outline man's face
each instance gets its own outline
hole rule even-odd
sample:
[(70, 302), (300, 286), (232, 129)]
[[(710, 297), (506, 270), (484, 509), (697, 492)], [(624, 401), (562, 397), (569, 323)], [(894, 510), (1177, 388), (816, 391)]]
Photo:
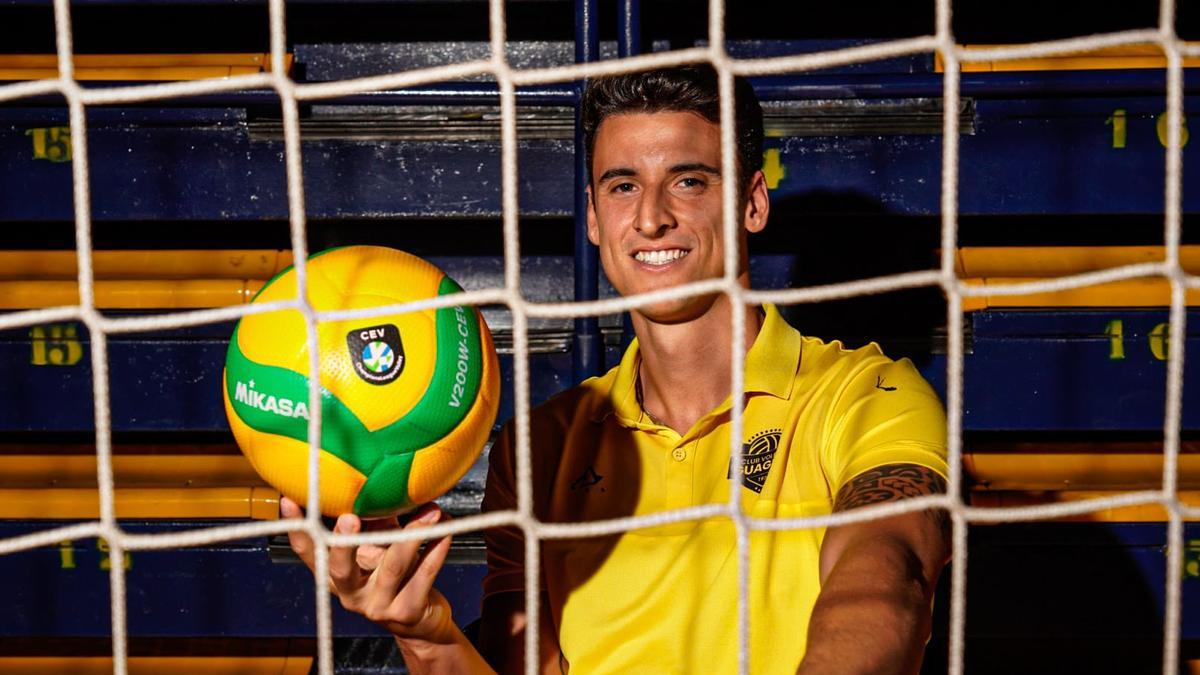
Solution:
[[(615, 114), (604, 119), (595, 133), (588, 219), (588, 238), (599, 247), (601, 260), (609, 280), (621, 295), (643, 293), (694, 281), (721, 277), (724, 272), (724, 242), (722, 232), (722, 182), (737, 178), (721, 176), (720, 127), (693, 113), (677, 112)], [(642, 307), (639, 312), (654, 321), (668, 323), (690, 320), (708, 310), (715, 298), (710, 296), (664, 302)], [(767, 208), (766, 187), (759, 172), (751, 184), (749, 198), (743, 210), (742, 228), (756, 232), (765, 226)]]

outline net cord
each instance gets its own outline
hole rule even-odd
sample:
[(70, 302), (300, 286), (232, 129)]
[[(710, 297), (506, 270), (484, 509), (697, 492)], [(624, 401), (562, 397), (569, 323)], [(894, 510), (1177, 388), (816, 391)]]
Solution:
[(1162, 490), (1168, 514), (1167, 560), (1163, 634), (1163, 672), (1177, 672), (1179, 665), (1181, 632), (1184, 530), (1178, 495), (1178, 470), (1182, 409), (1184, 342), (1186, 335), (1186, 293), (1182, 278), (1186, 276), (1178, 258), (1181, 239), (1183, 76), (1180, 42), (1175, 32), (1175, 0), (1160, 0), (1159, 36), (1167, 59), (1167, 137), (1164, 196), (1164, 239), (1166, 246), (1166, 265), (1171, 287), (1171, 304), (1169, 318), (1169, 341), (1164, 420), (1164, 454)]
[[(1200, 45), (1186, 45), (1176, 36), (1174, 0), (1161, 0), (1158, 29), (1125, 31), (996, 48), (964, 49), (953, 42), (951, 0), (936, 0), (935, 35), (800, 55), (734, 60), (724, 50), (724, 1), (710, 0), (709, 46), (557, 67), (512, 69), (505, 58), (506, 27), (503, 0), (489, 0), (491, 58), (384, 75), (321, 83), (296, 83), (287, 75), (284, 0), (269, 0), (272, 72), (213, 80), (85, 89), (75, 80), (69, 0), (54, 0), (58, 78), (0, 86), (0, 102), (58, 93), (67, 100), (73, 147), (72, 174), (79, 291), (79, 305), (15, 312), (0, 317), (0, 331), (67, 319), (83, 322), (91, 335), (100, 519), (0, 540), (0, 554), (24, 551), (75, 538), (102, 537), (117, 562), (130, 550), (158, 550), (300, 531), (316, 543), (318, 671), (332, 674), (330, 598), (324, 591), (330, 545), (387, 544), (505, 526), (519, 526), (526, 538), (526, 672), (539, 671), (540, 540), (603, 536), (675, 522), (728, 517), (736, 529), (738, 561), (738, 671), (746, 674), (750, 665), (747, 590), (751, 532), (830, 527), (933, 508), (946, 509), (951, 515), (953, 552), (949, 673), (959, 675), (964, 671), (968, 524), (972, 522), (1021, 522), (1063, 517), (1125, 506), (1159, 505), (1169, 513), (1162, 672), (1175, 673), (1179, 660), (1184, 518), (1200, 517), (1200, 507), (1181, 504), (1177, 496), (1187, 289), (1200, 288), (1200, 278), (1185, 273), (1180, 264), (1183, 96), (1182, 58), (1200, 56)], [(726, 272), (722, 278), (639, 295), (579, 303), (533, 303), (521, 296), (518, 238), (516, 88), (691, 63), (710, 63), (718, 73), (720, 92), (722, 172), (736, 176), (736, 139), (733, 129), (733, 77), (801, 72), (931, 52), (939, 54), (944, 65), (943, 163), (941, 195), (942, 257), (939, 269), (794, 289), (761, 291), (743, 288), (736, 277), (740, 257), (737, 183), (727, 180), (722, 190)], [(626, 311), (661, 301), (712, 293), (726, 294), (731, 304), (731, 390), (744, 393), (745, 313), (736, 309), (765, 302), (808, 303), (940, 285), (948, 300), (947, 430), (950, 473), (949, 494), (877, 505), (849, 512), (793, 519), (755, 519), (743, 512), (738, 484), (731, 485), (730, 502), (589, 523), (541, 523), (534, 512), (529, 430), (528, 318), (589, 316)], [(348, 535), (329, 532), (317, 516), (320, 389), (317, 378), (310, 381), (309, 515), (304, 520), (255, 522), (163, 534), (124, 533), (115, 517), (107, 335), (205, 325), (271, 311), (298, 311), (305, 318), (311, 372), (318, 372), (317, 324), (452, 305), (504, 304), (513, 314), (517, 509), (473, 516), (424, 528)], [(1100, 48), (1148, 44), (1160, 47), (1167, 58), (1167, 138), (1164, 198), (1165, 262), (1130, 265), (1049, 280), (999, 286), (969, 286), (957, 277), (954, 265), (957, 236), (960, 63), (1067, 55)], [(963, 299), (1053, 292), (1131, 279), (1166, 277), (1171, 287), (1162, 489), (1059, 504), (996, 508), (971, 507), (962, 500)], [(492, 75), (500, 86), (502, 202), (505, 255), (505, 287), (367, 310), (317, 312), (307, 297), (306, 270), (307, 249), (298, 102), (439, 82), (470, 75)], [(96, 310), (92, 256), (89, 166), (86, 121), (86, 106), (156, 101), (265, 87), (277, 91), (282, 107), (289, 220), (300, 298), (294, 301), (123, 318), (104, 317)], [(127, 633), (124, 565), (117, 563), (110, 570), (114, 673), (127, 673)], [(740, 462), (744, 400), (732, 397), (730, 461)]]

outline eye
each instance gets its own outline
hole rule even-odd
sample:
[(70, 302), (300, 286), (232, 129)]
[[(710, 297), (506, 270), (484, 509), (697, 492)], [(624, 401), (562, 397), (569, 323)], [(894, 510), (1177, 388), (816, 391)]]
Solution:
[(632, 182), (622, 182), (614, 184), (611, 188), (611, 192), (622, 193), (628, 193), (633, 191), (637, 188)]
[(677, 183), (679, 187), (687, 189), (696, 189), (705, 187), (706, 183), (703, 179), (693, 176), (689, 176), (680, 179)]

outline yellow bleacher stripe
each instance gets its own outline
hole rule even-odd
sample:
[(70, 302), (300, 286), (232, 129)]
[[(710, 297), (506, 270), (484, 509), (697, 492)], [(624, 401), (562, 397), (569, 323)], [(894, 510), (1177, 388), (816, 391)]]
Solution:
[[(192, 250), (142, 251), (96, 251), (93, 258), (98, 305), (103, 308), (145, 309), (214, 307), (246, 303), (266, 281), (291, 263), (290, 250)], [(999, 285), (1032, 281), (1146, 262), (1160, 262), (1165, 254), (1162, 246), (1074, 247), (962, 247), (956, 256), (959, 275), (970, 285)], [(77, 304), (75, 253), (71, 251), (0, 251), (0, 309), (22, 309)], [(999, 307), (1153, 307), (1169, 305), (1169, 287), (1165, 279), (1148, 278), (1118, 282), (1049, 294), (964, 299), (964, 312)], [(1181, 246), (1180, 261), (1186, 271), (1200, 274), (1200, 246)], [(1188, 291), (1188, 305), (1200, 305), (1198, 291)]]
[[(181, 455), (175, 454), (115, 455), (111, 458), (115, 486), (120, 487), (195, 487), (266, 486), (265, 482), (260, 478), (246, 458), (241, 453), (224, 455)], [(0, 487), (14, 488), (59, 487), (64, 488), (95, 487), (97, 479), (97, 460), (95, 455), (21, 454), (0, 454)]]
[(279, 504), (281, 493), (269, 487), (252, 487), (250, 494), (250, 518), (257, 520), (274, 520), (280, 518)]
[[(75, 79), (83, 81), (155, 81), (192, 80), (267, 72), (271, 70), (269, 53), (215, 53), (211, 54), (81, 54), (74, 56)], [(57, 56), (51, 54), (19, 54), (15, 55), (0, 55), (0, 80), (12, 81), (57, 78), (58, 74)], [(285, 58), (285, 67), (290, 73), (294, 56), (288, 53)]]
[[(261, 280), (213, 279), (185, 280), (97, 280), (94, 286), (97, 307), (104, 309), (179, 309), (216, 307), (248, 303), (263, 284)], [(0, 309), (12, 310), (74, 305), (79, 303), (77, 285), (74, 281), (52, 280), (34, 281), (0, 281)]]
[[(74, 61), (76, 68), (135, 67), (166, 66), (228, 66), (235, 65), (269, 67), (269, 55), (264, 53), (220, 53), (178, 54), (160, 53), (158, 54), (75, 54)], [(9, 54), (0, 56), (0, 68), (57, 68), (57, 56), (53, 54)]]
[[(93, 267), (95, 279), (116, 279), (137, 280), (160, 279), (269, 279), (292, 262), (292, 254), (290, 250), (250, 249), (223, 249), (219, 250), (102, 250), (93, 252)], [(75, 280), (77, 275), (77, 257), (75, 251), (0, 251), (0, 280)]]
[[(963, 468), (973, 480), (991, 490), (1128, 490), (1155, 489), (1162, 485), (1162, 455), (1157, 453), (1108, 452), (1098, 445), (1094, 451), (1078, 452), (963, 453)], [(1184, 453), (1179, 456), (1179, 485), (1186, 489), (1200, 489), (1200, 455)]]
[[(313, 656), (290, 655), (286, 656), (197, 656), (179, 657), (149, 656), (131, 656), (127, 658), (129, 675), (161, 675), (165, 673), (185, 673), (197, 675), (212, 675), (236, 673), (240, 675), (305, 675), (312, 669)], [(71, 656), (0, 656), (0, 672), (19, 673), (26, 675), (57, 675), (70, 672), (74, 675), (109, 675), (113, 672), (113, 659), (106, 656), (89, 657)]]
[[(210, 66), (206, 67), (154, 67), (132, 68), (80, 68), (75, 71), (74, 78), (79, 81), (184, 81), (230, 77), (234, 75), (254, 74), (261, 72), (260, 68), (249, 67), (235, 68), (227, 66)], [(25, 69), (0, 68), (0, 81), (23, 81), (58, 78), (58, 69), (37, 68)]]
[[(958, 274), (962, 277), (1056, 277), (1101, 270), (1131, 264), (1161, 262), (1165, 259), (1165, 246), (1057, 246), (1053, 247), (961, 247), (958, 252)], [(1194, 274), (1200, 273), (1200, 245), (1180, 246), (1180, 263), (1187, 272)]]
[[(961, 62), (961, 72), (1047, 71), (1158, 68), (1166, 68), (1166, 58), (1161, 49), (1153, 45), (1132, 45), (1107, 48), (1075, 54), (1049, 57), (991, 61)], [(967, 50), (992, 49), (1012, 45), (960, 45)], [(1200, 67), (1200, 58), (1186, 57), (1182, 59), (1183, 67)], [(944, 63), (938, 53), (935, 57), (935, 72), (944, 72)]]
[[(970, 503), (975, 506), (986, 507), (1013, 507), (1073, 502), (1119, 495), (1121, 492), (1111, 491), (973, 491), (970, 495)], [(1076, 522), (1163, 522), (1167, 520), (1167, 512), (1161, 507), (1154, 504), (1104, 509), (1057, 520)], [(1181, 491), (1178, 496), (1183, 503), (1191, 505), (1200, 505), (1200, 491)], [(1195, 522), (1200, 519), (1190, 518), (1187, 520)]]
[[(116, 517), (142, 519), (183, 518), (267, 518), (277, 513), (279, 493), (267, 487), (237, 487), (165, 488), (115, 488), (114, 503)], [(96, 488), (0, 488), (0, 518), (40, 520), (45, 519), (94, 519), (99, 517), (99, 494)]]
[[(965, 63), (962, 71), (967, 72), (1055, 71), (1125, 69), (1161, 69), (1166, 67), (1166, 58), (1162, 56), (1128, 56), (1124, 57), (1066, 57), (1031, 59), (1012, 61), (982, 62)], [(1200, 65), (1200, 59), (1192, 58), (1183, 58), (1183, 67), (1195, 67)]]
[[(1038, 307), (1049, 308), (1086, 307), (1165, 307), (1170, 305), (1170, 283), (1164, 278), (1146, 278), (1121, 281), (1056, 292), (1014, 296), (969, 297), (963, 299), (963, 311), (972, 311), (991, 308), (1005, 308)], [(974, 286), (999, 286), (1049, 280), (1034, 278), (964, 278), (964, 283)], [(1190, 289), (1184, 294), (1187, 306), (1200, 306), (1200, 289)]]

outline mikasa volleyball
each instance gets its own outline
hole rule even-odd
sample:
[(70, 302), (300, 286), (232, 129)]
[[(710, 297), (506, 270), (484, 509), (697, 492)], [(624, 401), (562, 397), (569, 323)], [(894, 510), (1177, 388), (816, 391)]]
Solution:
[[(322, 409), (320, 506), (325, 516), (351, 512), (367, 518), (397, 513), (438, 497), (452, 487), (478, 457), (490, 433), (499, 403), (498, 363), (491, 336), (481, 315), (474, 307), (459, 305), (356, 320), (321, 322), (317, 325)], [(303, 315), (292, 309), (242, 317), (231, 338), (223, 380), (226, 413), (237, 443), (262, 478), (301, 505), (307, 501), (309, 351)], [(308, 269), (309, 301), (322, 312), (389, 306), (461, 292), (461, 288), (434, 265), (402, 251), (374, 246), (355, 246), (328, 250), (309, 257)], [(288, 268), (267, 283), (252, 302), (261, 303), (295, 299), (297, 290), (294, 268)]]

